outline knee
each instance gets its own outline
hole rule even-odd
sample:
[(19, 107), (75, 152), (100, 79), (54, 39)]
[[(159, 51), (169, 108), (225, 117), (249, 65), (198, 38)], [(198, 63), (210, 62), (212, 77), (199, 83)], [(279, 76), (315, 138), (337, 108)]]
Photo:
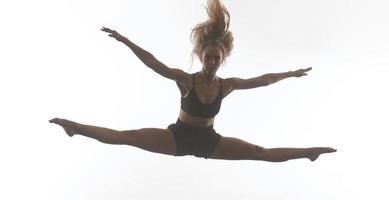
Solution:
[(131, 135), (135, 135), (138, 131), (139, 130), (125, 130), (120, 132)]
[(267, 150), (263, 147), (256, 145), (255, 144), (255, 149), (256, 153), (265, 153), (266, 151)]
[(124, 130), (126, 131), (120, 131), (120, 133), (122, 133), (117, 136), (122, 138), (119, 139), (122, 141), (124, 141), (124, 144), (132, 145), (136, 143), (138, 137), (137, 136), (139, 135), (139, 131), (137, 130)]
[(254, 151), (252, 151), (251, 159), (254, 160), (261, 160), (265, 155), (266, 157), (266, 149), (263, 147), (256, 145), (254, 145)]

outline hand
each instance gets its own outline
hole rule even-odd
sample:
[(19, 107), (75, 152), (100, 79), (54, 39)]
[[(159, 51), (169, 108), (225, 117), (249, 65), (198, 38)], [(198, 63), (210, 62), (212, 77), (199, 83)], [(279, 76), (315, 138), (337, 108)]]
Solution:
[(117, 32), (117, 31), (109, 29), (109, 28), (104, 27), (100, 29), (102, 30), (100, 31), (103, 31), (109, 33), (110, 33), (109, 36), (114, 38), (119, 41), (121, 41), (121, 42), (125, 40), (126, 38)]
[(291, 72), (292, 76), (293, 77), (297, 77), (306, 76), (307, 74), (306, 72), (310, 71), (312, 68), (312, 67), (309, 68), (301, 69), (294, 71)]

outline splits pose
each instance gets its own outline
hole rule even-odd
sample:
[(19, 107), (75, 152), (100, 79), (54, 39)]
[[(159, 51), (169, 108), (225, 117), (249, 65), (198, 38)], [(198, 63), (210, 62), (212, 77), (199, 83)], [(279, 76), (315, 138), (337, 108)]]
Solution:
[(250, 89), (269, 85), (290, 77), (301, 77), (306, 75), (312, 68), (302, 69), (281, 73), (270, 73), (248, 79), (237, 78), (233, 77), (224, 79), (217, 76), (216, 73), (221, 65), (230, 54), (232, 48), (233, 37), (229, 29), (230, 15), (225, 7), (217, 0), (208, 0), (207, 12), (209, 17), (207, 21), (197, 24), (192, 31), (191, 38), (194, 45), (193, 54), (199, 57), (202, 64), (201, 71), (189, 74), (179, 69), (170, 68), (158, 60), (150, 53), (135, 44), (114, 30), (103, 28), (101, 30), (108, 33), (112, 37), (128, 46), (139, 59), (148, 67), (160, 75), (171, 80), (175, 81), (181, 93), (181, 109), (176, 123), (169, 125), (167, 129), (151, 128), (145, 128), (134, 130), (126, 130), (122, 131), (78, 123), (70, 120), (58, 118), (51, 119), (49, 122), (60, 125), (70, 137), (77, 134), (96, 139), (101, 142), (109, 144), (117, 144), (134, 146), (152, 152), (177, 156), (192, 155), (205, 158), (233, 160), (260, 160), (274, 162), (280, 162), (292, 159), (306, 158), (312, 161), (316, 160), (321, 154), (335, 152), (335, 149), (327, 147), (295, 148), (266, 148), (232, 137), (224, 137), (217, 133), (213, 127), (214, 119), (220, 110), (222, 99), (235, 90)]

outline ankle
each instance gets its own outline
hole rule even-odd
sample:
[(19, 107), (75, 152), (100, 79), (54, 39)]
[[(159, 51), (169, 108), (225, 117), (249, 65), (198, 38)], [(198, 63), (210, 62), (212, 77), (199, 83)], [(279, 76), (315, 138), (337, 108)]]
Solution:
[(77, 134), (81, 134), (83, 127), (83, 125), (78, 123), (74, 122), (75, 133)]

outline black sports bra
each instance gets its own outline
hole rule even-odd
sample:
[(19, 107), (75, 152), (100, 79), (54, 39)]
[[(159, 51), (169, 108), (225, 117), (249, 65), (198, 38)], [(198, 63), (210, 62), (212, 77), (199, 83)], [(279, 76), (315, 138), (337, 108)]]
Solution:
[(220, 110), (222, 98), (222, 84), (221, 79), (219, 79), (220, 83), (220, 88), (218, 96), (216, 97), (214, 101), (208, 104), (205, 104), (200, 101), (196, 93), (195, 88), (195, 79), (194, 74), (192, 74), (193, 84), (192, 83), (192, 88), (188, 95), (185, 97), (181, 97), (181, 109), (185, 111), (187, 113), (196, 117), (207, 118), (212, 118), (216, 116)]

